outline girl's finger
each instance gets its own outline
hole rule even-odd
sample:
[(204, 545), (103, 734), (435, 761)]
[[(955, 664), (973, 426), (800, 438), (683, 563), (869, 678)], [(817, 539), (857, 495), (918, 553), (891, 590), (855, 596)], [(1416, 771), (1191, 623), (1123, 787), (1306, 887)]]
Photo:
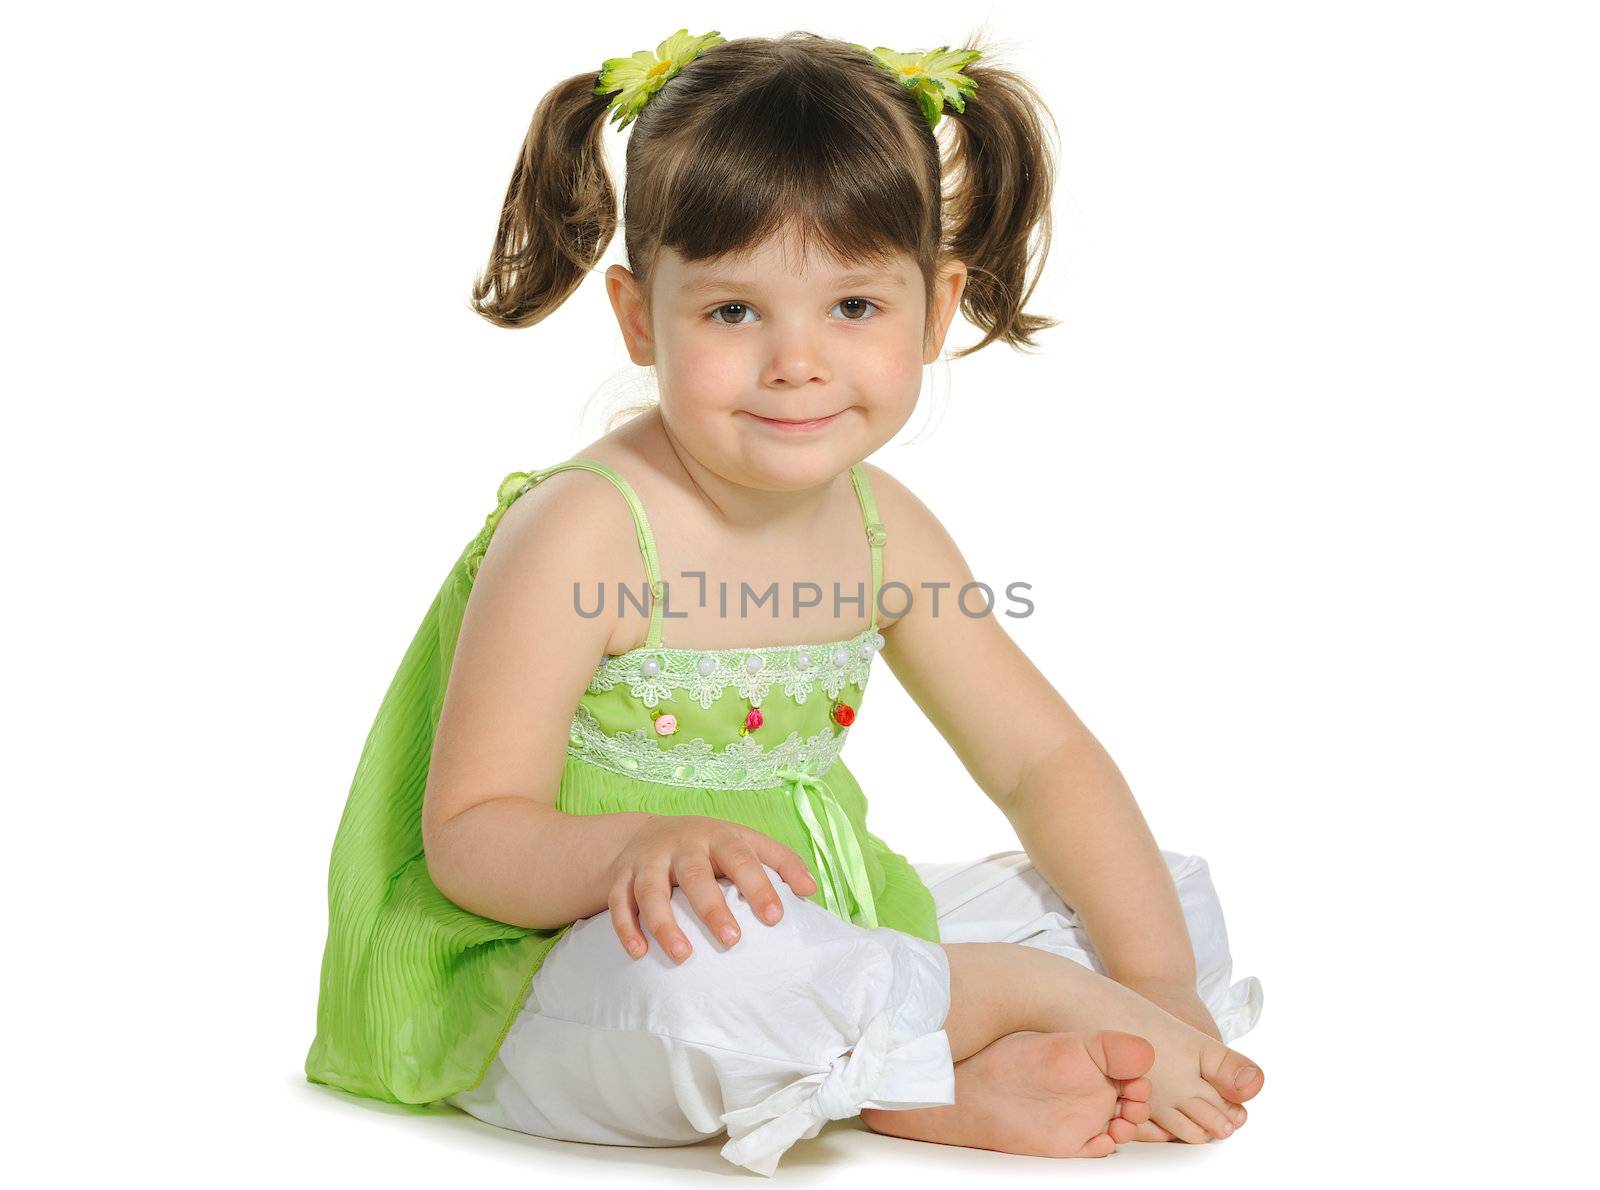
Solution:
[(690, 954), (690, 942), (679, 927), (671, 910), (670, 894), (672, 883), (670, 860), (664, 857), (659, 863), (641, 869), (634, 883), (634, 892), (642, 925), (674, 961), (681, 962)]
[(629, 877), (612, 888), (608, 901), (615, 930), (626, 952), (635, 959), (642, 957), (648, 949), (646, 941), (639, 929), (636, 916), (637, 908), (632, 892), (631, 873)]
[(721, 849), (717, 857), (720, 868), (737, 886), (759, 920), (771, 924), (775, 923), (783, 916), (781, 899), (759, 857), (745, 839)]
[(753, 831), (756, 836), (752, 842), (761, 861), (776, 870), (795, 893), (803, 897), (814, 894), (818, 887), (801, 857), (792, 849), (770, 836)]
[(726, 894), (717, 878), (717, 869), (722, 867), (709, 855), (703, 860), (697, 858), (681, 864), (677, 870), (678, 884), (698, 916), (724, 945), (730, 947), (736, 944), (740, 936), (738, 925), (727, 905)]

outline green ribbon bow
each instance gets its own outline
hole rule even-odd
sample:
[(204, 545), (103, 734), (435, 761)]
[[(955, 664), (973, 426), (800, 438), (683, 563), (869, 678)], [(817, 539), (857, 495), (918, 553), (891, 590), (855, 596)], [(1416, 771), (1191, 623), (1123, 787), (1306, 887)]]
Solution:
[[(863, 857), (852, 825), (829, 786), (810, 770), (811, 760), (786, 767), (775, 773), (778, 779), (789, 783), (797, 809), (813, 842), (822, 878), (818, 882), (822, 890), (825, 907), (843, 920), (869, 928), (878, 928), (878, 918)], [(853, 900), (856, 912), (849, 909)], [(817, 806), (823, 814), (819, 820)]]

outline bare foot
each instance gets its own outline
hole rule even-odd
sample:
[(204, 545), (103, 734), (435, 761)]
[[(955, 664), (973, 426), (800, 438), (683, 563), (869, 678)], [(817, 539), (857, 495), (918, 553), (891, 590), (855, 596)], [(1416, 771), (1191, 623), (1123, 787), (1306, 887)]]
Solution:
[(1133, 1140), (1202, 1143), (1231, 1136), (1248, 1118), (1241, 1104), (1261, 1092), (1265, 1076), (1248, 1058), (1173, 1016), (1134, 991), (1076, 963), (1076, 971), (1068, 972), (1055, 999), (1053, 1016), (1060, 1019), (1062, 1028), (1107, 1028), (1133, 1033), (1150, 1041), (1157, 1055), (1147, 1074), (1151, 1087), (1149, 1119), (1139, 1122)]
[(1022, 1031), (1006, 1034), (956, 1065), (956, 1104), (908, 1110), (862, 1109), (861, 1117), (873, 1131), (910, 1139), (1029, 1155), (1056, 1157), (1102, 1157), (1114, 1152), (1117, 1143), (1133, 1139), (1138, 1126), (1148, 1120), (1149, 1080), (1143, 1076), (1157, 1056), (1148, 1041), (1121, 1031), (1091, 1031), (1052, 1033)]
[(1151, 1004), (1151, 1008), (1169, 1019), (1163, 1025), (1152, 1021), (1144, 1026), (1157, 1050), (1157, 1059), (1149, 1074), (1152, 1085), (1150, 1118), (1139, 1124), (1133, 1139), (1137, 1141), (1202, 1143), (1229, 1137), (1247, 1122), (1248, 1112), (1241, 1102), (1257, 1095), (1265, 1084), (1261, 1070), (1240, 1054)]

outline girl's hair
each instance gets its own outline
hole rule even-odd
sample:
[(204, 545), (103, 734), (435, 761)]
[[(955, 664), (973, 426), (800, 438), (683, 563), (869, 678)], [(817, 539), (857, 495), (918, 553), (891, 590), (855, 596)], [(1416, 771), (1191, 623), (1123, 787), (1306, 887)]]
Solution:
[[(961, 358), (999, 339), (1019, 349), (1059, 321), (1024, 312), (1049, 249), (1054, 156), (1040, 117), (1049, 115), (1035, 90), (1021, 76), (992, 62), (989, 50), (970, 39), (962, 45), (984, 53), (962, 71), (979, 86), (960, 114), (946, 104), (939, 128), (954, 126), (947, 161), (914, 96), (863, 52), (846, 42), (792, 31), (781, 37), (731, 39), (704, 51), (654, 94), (632, 124), (626, 151), (624, 242), (628, 266), (649, 298), (651, 265), (664, 244), (692, 262), (740, 255), (788, 227), (797, 230), (802, 253), (816, 240), (837, 259), (878, 266), (900, 251), (913, 256), (923, 274), (930, 325), (933, 287), (940, 264), (957, 258), (970, 270), (961, 309), (986, 335), (952, 357)], [(488, 267), (474, 283), (472, 308), (499, 326), (522, 327), (540, 322), (564, 301), (598, 262), (617, 228), (617, 206), (602, 139), (610, 96), (594, 94), (598, 70), (559, 82), (538, 104), (510, 181)]]

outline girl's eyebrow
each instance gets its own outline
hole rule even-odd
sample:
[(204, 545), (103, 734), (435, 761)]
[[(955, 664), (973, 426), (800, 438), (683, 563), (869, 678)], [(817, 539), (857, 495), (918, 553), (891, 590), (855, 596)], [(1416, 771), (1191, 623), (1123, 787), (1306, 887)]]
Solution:
[[(733, 290), (755, 291), (759, 288), (759, 283), (737, 278), (710, 277), (684, 285), (685, 291), (692, 293)], [(899, 275), (886, 272), (857, 272), (839, 276), (833, 279), (829, 288), (837, 288), (850, 285), (874, 282), (893, 287), (904, 287), (905, 282)]]

